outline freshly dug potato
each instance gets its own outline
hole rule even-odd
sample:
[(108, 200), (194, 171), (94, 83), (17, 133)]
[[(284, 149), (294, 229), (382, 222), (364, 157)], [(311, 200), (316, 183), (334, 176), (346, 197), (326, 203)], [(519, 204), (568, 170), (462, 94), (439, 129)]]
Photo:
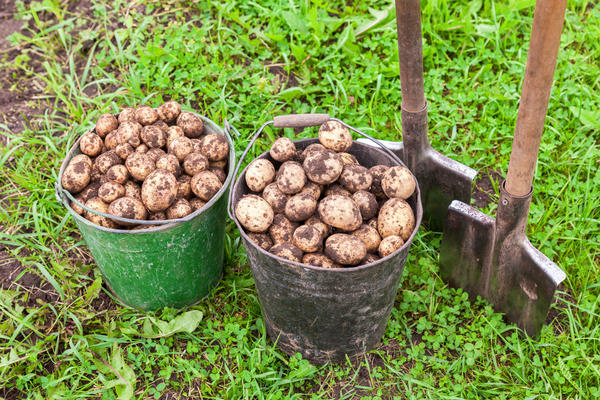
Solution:
[(185, 134), (183, 130), (178, 126), (170, 126), (166, 132), (167, 136), (167, 142), (166, 140), (167, 148), (168, 148), (172, 142), (176, 139), (181, 137), (185, 137)]
[(342, 266), (336, 263), (324, 254), (320, 253), (309, 253), (304, 255), (302, 259), (302, 263), (313, 266), (325, 268), (341, 268)]
[(311, 195), (299, 193), (295, 195), (288, 199), (286, 203), (284, 212), (287, 218), (294, 222), (304, 221), (314, 214), (317, 207), (317, 201)]
[[(130, 197), (121, 197), (113, 201), (112, 201), (108, 207), (108, 213), (116, 216), (122, 218), (132, 219), (139, 220), (145, 220), (147, 217), (147, 211), (146, 209), (140, 200)], [(135, 225), (132, 223), (119, 222), (120, 225), (129, 226)]]
[(149, 214), (148, 219), (151, 220), (155, 221), (166, 220), (167, 218), (166, 213), (162, 211), (158, 212), (153, 212)]
[(268, 234), (264, 233), (260, 233), (250, 232), (249, 231), (248, 236), (253, 242), (264, 250), (267, 251), (273, 246), (273, 242)]
[(301, 191), (306, 182), (306, 176), (302, 165), (294, 161), (287, 161), (282, 164), (277, 172), (275, 180), (280, 190), (286, 194), (295, 194)]
[(392, 235), (384, 238), (381, 242), (378, 248), (378, 253), (382, 258), (387, 256), (391, 254), (402, 247), (405, 241), (399, 236)]
[(360, 190), (355, 192), (352, 196), (353, 201), (356, 203), (360, 210), (363, 220), (368, 220), (376, 216), (378, 209), (378, 205), (377, 200), (374, 194), (365, 190)]
[(220, 168), (210, 167), (209, 170), (210, 171), (214, 173), (219, 179), (223, 184), (226, 181), (227, 177), (227, 175), (224, 170)]
[(362, 260), (361, 265), (366, 265), (377, 261), (381, 259), (381, 257), (376, 254), (372, 253), (368, 253), (364, 259)]
[(132, 181), (126, 181), (124, 185), (126, 192), (125, 197), (131, 197), (141, 201), (141, 186), (136, 183)]
[(255, 192), (260, 192), (275, 179), (275, 169), (272, 163), (265, 159), (255, 159), (247, 167), (245, 175), (245, 180), (249, 189)]
[[(198, 138), (192, 138), (191, 140), (193, 148), (193, 152), (202, 153), (202, 140)], [(181, 130), (183, 136), (183, 131), (179, 128), (177, 126), (173, 126)]]
[(314, 227), (320, 232), (321, 236), (322, 241), (332, 233), (332, 231), (331, 227), (321, 221), (318, 216), (315, 215), (306, 220), (305, 225), (309, 225)]
[(190, 205), (192, 208), (194, 212), (198, 210), (203, 207), (206, 203), (206, 202), (196, 197), (189, 201)]
[(384, 175), (381, 184), (384, 193), (390, 198), (400, 198), (406, 200), (415, 192), (416, 184), (414, 177), (408, 168), (401, 166), (395, 166), (389, 168)]
[(134, 152), (127, 157), (125, 164), (132, 178), (138, 181), (144, 181), (148, 177), (150, 173), (154, 171), (156, 167), (155, 164), (150, 157), (143, 153)]
[(162, 120), (159, 119), (159, 120), (155, 122), (152, 126), (156, 127), (162, 130), (165, 135), (165, 139), (166, 137), (166, 133), (169, 127), (169, 125)]
[(377, 217), (373, 217), (367, 222), (367, 226), (368, 225), (373, 228), (377, 230), (378, 228), (377, 221)]
[(192, 177), (191, 184), (192, 190), (197, 197), (205, 201), (209, 201), (222, 187), (222, 183), (215, 174), (209, 171), (202, 171)]
[(177, 178), (177, 193), (176, 197), (179, 198), (183, 198), (188, 199), (192, 197), (191, 182), (191, 177), (187, 175), (182, 175)]
[[(112, 220), (106, 217), (90, 212), (86, 210), (84, 213), (85, 218), (97, 225), (108, 228), (115, 228), (117, 227), (116, 223)], [(84, 204), (89, 208), (104, 213), (108, 213), (108, 205), (104, 202), (98, 197), (94, 197), (90, 199)]]
[(128, 143), (135, 148), (141, 144), (140, 134), (142, 129), (142, 125), (136, 122), (132, 121), (127, 121), (119, 125), (117, 132), (119, 143)]
[(309, 145), (301, 152), (300, 158), (300, 162), (302, 162), (303, 163), (307, 156), (311, 153), (317, 151), (323, 151), (327, 150), (322, 144), (318, 143), (314, 143)]
[(184, 132), (187, 137), (192, 138), (196, 138), (202, 135), (203, 131), (203, 123), (201, 119), (196, 115), (192, 113), (188, 112), (181, 112), (178, 117), (176, 121), (177, 126), (181, 128)]
[(249, 231), (258, 233), (267, 231), (274, 219), (274, 214), (272, 209), (268, 202), (260, 197), (255, 195), (246, 195), (239, 200), (235, 208), (235, 215), (239, 222)]
[(342, 186), (338, 184), (332, 184), (327, 187), (323, 197), (326, 197), (332, 195), (337, 195), (349, 197), (352, 197), (352, 193), (347, 190)]
[(337, 121), (328, 121), (320, 126), (318, 135), (320, 143), (327, 148), (337, 152), (346, 152), (353, 144), (352, 136), (347, 128)]
[(284, 162), (293, 159), (296, 154), (296, 148), (293, 142), (288, 138), (283, 137), (277, 139), (273, 144), (269, 152), (270, 156), (275, 160), (280, 162)]
[(409, 204), (404, 200), (397, 198), (393, 198), (386, 201), (381, 208), (378, 217), (377, 229), (383, 239), (389, 236), (400, 236), (403, 240), (407, 240), (412, 233), (415, 227), (415, 219), (414, 214)]
[(136, 147), (135, 152), (142, 153), (146, 153), (148, 150), (149, 149), (148, 146), (143, 143)]
[(80, 192), (91, 182), (91, 161), (87, 155), (77, 155), (79, 156), (73, 157), (65, 169), (62, 176), (61, 183), (63, 188), (73, 194)]
[(321, 195), (322, 190), (323, 186), (310, 181), (309, 182), (308, 181), (300, 192), (301, 193), (308, 194), (312, 197), (317, 201), (319, 200)]
[(367, 253), (366, 247), (362, 241), (357, 237), (346, 234), (337, 233), (327, 238), (325, 245), (325, 254), (334, 261), (340, 264), (347, 265), (358, 265), (363, 260)]
[(385, 197), (385, 194), (382, 188), (381, 184), (383, 177), (387, 171), (390, 167), (383, 165), (377, 165), (370, 168), (369, 171), (373, 179), (370, 191), (377, 197), (380, 198)]
[(78, 196), (82, 199), (81, 203), (85, 204), (85, 202), (91, 198), (99, 196), (98, 195), (98, 191), (101, 185), (99, 182), (93, 182), (95, 183), (91, 183), (87, 186), (80, 192)]
[(176, 156), (172, 154), (165, 154), (156, 160), (155, 164), (156, 168), (168, 170), (170, 172), (176, 177), (181, 176), (182, 170), (180, 164)]
[(279, 186), (275, 183), (271, 183), (266, 186), (262, 192), (262, 196), (270, 205), (275, 213), (283, 213), (285, 210), (285, 206), (290, 196), (285, 194), (279, 190)]
[(293, 234), (292, 241), (293, 244), (300, 249), (305, 252), (316, 252), (322, 250), (322, 242), (321, 235), (320, 231), (316, 228), (312, 226), (308, 225), (302, 225), (295, 230)]
[(116, 153), (114, 150), (110, 150), (98, 156), (94, 161), (94, 167), (96, 167), (101, 174), (105, 174), (108, 170), (108, 169), (114, 165), (122, 164), (122, 160)]
[(212, 168), (216, 168), (225, 169), (227, 165), (227, 160), (225, 159), (226, 160), (214, 161), (209, 161), (209, 167)]
[(101, 185), (98, 191), (98, 195), (105, 203), (109, 204), (115, 200), (119, 198), (124, 196), (126, 192), (124, 186), (120, 184), (115, 182), (110, 181)]
[[(71, 202), (69, 203), (72, 210), (76, 213), (82, 216), (85, 210), (83, 208), (73, 201), (69, 201)], [(74, 197), (79, 202), (83, 204), (85, 204), (85, 202), (80, 194)]]
[(340, 156), (336, 153), (330, 150), (326, 150), (322, 151), (311, 151), (306, 157), (302, 165), (307, 176), (310, 180), (318, 184), (331, 184), (337, 180), (342, 172), (344, 165)]
[(104, 142), (100, 136), (92, 132), (88, 132), (81, 137), (79, 145), (81, 152), (91, 157), (95, 157), (101, 153)]
[(206, 157), (200, 153), (192, 152), (186, 156), (183, 162), (183, 167), (186, 173), (191, 176), (195, 175), (200, 172), (209, 169), (209, 163)]
[(160, 119), (168, 123), (174, 122), (180, 114), (181, 110), (179, 103), (172, 101), (168, 101), (157, 108), (157, 112)]
[(151, 125), (158, 120), (158, 114), (156, 110), (149, 106), (145, 105), (140, 105), (135, 111), (135, 118), (138, 123), (145, 126), (147, 125)]
[(146, 153), (147, 156), (151, 158), (154, 163), (156, 163), (158, 159), (167, 154), (165, 151), (159, 148), (150, 148)]
[(134, 152), (135, 152), (135, 150), (133, 146), (132, 146), (128, 143), (119, 143), (114, 149), (115, 153), (123, 160), (126, 160), (128, 156)]
[(363, 166), (352, 164), (345, 165), (341, 174), (339, 178), (341, 185), (351, 192), (355, 192), (361, 190), (365, 191), (370, 189), (372, 182), (372, 177), (369, 172), (368, 169)]
[(377, 230), (366, 224), (362, 224), (359, 228), (351, 233), (352, 235), (357, 237), (362, 240), (365, 245), (367, 249), (367, 252), (372, 253), (377, 251), (381, 242), (381, 238)]
[(269, 234), (275, 244), (286, 242), (292, 242), (292, 238), (294, 232), (298, 226), (298, 224), (291, 221), (282, 214), (276, 214), (273, 219), (271, 226), (268, 228)]
[(140, 133), (140, 138), (148, 148), (158, 148), (163, 147), (166, 143), (166, 135), (164, 131), (160, 128), (154, 125), (150, 125), (143, 127)]
[(271, 253), (277, 256), (288, 260), (297, 262), (301, 262), (303, 254), (302, 250), (298, 248), (291, 243), (287, 242), (276, 244), (270, 249)]
[(127, 181), (129, 177), (129, 173), (127, 167), (123, 165), (119, 164), (120, 165), (114, 165), (107, 171), (105, 175), (108, 180), (123, 185)]
[(330, 195), (321, 200), (318, 206), (318, 213), (322, 222), (333, 227), (349, 232), (353, 231), (359, 228), (362, 223), (362, 218), (358, 206), (348, 197), (336, 195)]
[(107, 150), (115, 150), (120, 143), (119, 133), (118, 129), (113, 131), (112, 131), (107, 134), (104, 139), (104, 144)]
[(115, 117), (111, 114), (103, 114), (98, 118), (95, 129), (95, 133), (101, 138), (104, 138), (109, 132), (113, 131), (119, 127), (119, 123)]
[(171, 142), (170, 146), (168, 146), (168, 153), (175, 155), (180, 162), (184, 160), (189, 154), (193, 152), (193, 147), (192, 143), (190, 139), (186, 137), (178, 138)]
[(135, 114), (135, 109), (131, 107), (127, 107), (120, 111), (118, 118), (118, 122), (121, 123), (128, 121), (136, 121)]
[(201, 152), (206, 156), (209, 161), (218, 161), (225, 160), (229, 153), (229, 144), (225, 136), (220, 134), (208, 134), (202, 139), (202, 143)]
[(179, 198), (167, 209), (166, 214), (168, 219), (175, 219), (182, 218), (192, 213), (193, 209), (187, 200), (183, 198)]
[(172, 204), (176, 197), (177, 193), (177, 181), (174, 175), (169, 171), (162, 169), (156, 169), (150, 173), (144, 181), (142, 186), (141, 193), (142, 200), (147, 209), (152, 212), (165, 210)]
[(342, 161), (344, 164), (345, 165), (349, 164), (360, 165), (356, 157), (353, 155), (349, 153), (343, 152), (339, 152), (341, 153), (338, 153), (342, 160)]

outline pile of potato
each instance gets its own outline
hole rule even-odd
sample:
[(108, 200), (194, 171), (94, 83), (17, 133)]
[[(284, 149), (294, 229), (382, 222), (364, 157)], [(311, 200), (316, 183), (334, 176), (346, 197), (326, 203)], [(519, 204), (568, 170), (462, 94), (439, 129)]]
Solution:
[[(203, 120), (193, 113), (181, 111), (180, 105), (172, 100), (155, 109), (145, 105), (135, 108), (125, 107), (118, 115), (104, 114), (99, 117), (94, 130), (83, 135), (79, 143), (81, 153), (72, 158), (63, 173), (61, 183), (79, 202), (94, 210), (124, 218), (140, 220), (162, 220), (182, 218), (202, 207), (220, 190), (227, 176), (227, 161), (229, 153), (229, 144), (225, 136), (218, 134), (204, 134)], [(110, 228), (141, 229), (149, 226), (117, 222), (111, 219), (89, 212), (72, 202), (71, 207), (76, 212), (97, 225)]]
[(361, 166), (353, 155), (347, 152), (353, 144), (352, 136), (346, 127), (336, 121), (328, 121), (319, 128), (319, 143), (311, 144), (302, 151), (297, 150), (293, 142), (287, 138), (279, 138), (273, 144), (269, 152), (272, 162), (265, 158), (252, 161), (246, 169), (245, 180), (247, 187), (255, 194), (247, 194), (240, 199), (235, 208), (236, 217), (246, 230), (250, 239), (266, 251), (286, 259), (314, 266), (333, 268), (369, 264), (398, 250), (411, 235), (415, 227), (415, 215), (406, 200), (415, 192), (416, 182), (410, 171), (406, 167), (378, 165), (368, 168)]

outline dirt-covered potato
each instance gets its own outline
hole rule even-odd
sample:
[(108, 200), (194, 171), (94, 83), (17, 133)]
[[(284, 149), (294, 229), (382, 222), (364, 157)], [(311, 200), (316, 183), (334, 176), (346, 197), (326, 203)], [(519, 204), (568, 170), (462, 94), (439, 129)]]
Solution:
[(347, 265), (358, 265), (363, 260), (367, 253), (366, 247), (362, 241), (358, 237), (346, 234), (338, 233), (327, 238), (325, 245), (325, 254), (334, 261), (340, 264)]
[(140, 134), (142, 129), (142, 125), (137, 122), (133, 121), (127, 121), (119, 125), (117, 132), (119, 143), (127, 143), (131, 144), (135, 148), (141, 144)]
[(273, 242), (271, 238), (268, 234), (264, 233), (260, 233), (250, 232), (249, 231), (248, 236), (256, 245), (260, 247), (264, 250), (267, 251), (273, 246)]
[(330, 195), (321, 200), (318, 206), (318, 213), (321, 220), (326, 224), (345, 231), (350, 232), (359, 228), (362, 223), (362, 218), (358, 206), (348, 197), (336, 195)]
[(128, 121), (134, 121), (136, 120), (135, 115), (135, 108), (129, 107), (127, 107), (120, 111), (118, 118), (118, 122), (121, 123)]
[(330, 184), (336, 181), (342, 172), (344, 165), (340, 156), (336, 153), (330, 150), (326, 150), (322, 151), (311, 151), (306, 157), (302, 165), (307, 176), (310, 180), (318, 184)]
[[(117, 227), (116, 223), (112, 220), (108, 218), (94, 213), (86, 210), (84, 213), (85, 218), (97, 225), (108, 228), (115, 228)], [(90, 199), (84, 204), (89, 208), (104, 213), (108, 213), (108, 205), (98, 197), (94, 197)]]
[(196, 211), (203, 207), (206, 203), (206, 202), (196, 197), (189, 201), (191, 208), (192, 206), (193, 211)]
[(372, 177), (367, 168), (359, 165), (352, 164), (348, 164), (343, 167), (343, 170), (339, 178), (339, 183), (351, 192), (355, 192), (359, 190), (363, 190), (365, 191), (370, 189), (372, 182)]
[(305, 194), (299, 193), (289, 198), (286, 203), (284, 212), (287, 218), (294, 222), (304, 221), (314, 214), (317, 207), (317, 201), (309, 194)]
[(104, 139), (104, 144), (107, 150), (115, 150), (120, 143), (119, 138), (118, 128), (117, 130), (112, 131), (107, 134)]
[(301, 193), (308, 194), (316, 200), (318, 201), (320, 198), (323, 187), (324, 186), (308, 181), (300, 192)]
[(360, 165), (356, 157), (353, 155), (349, 153), (343, 152), (339, 152), (341, 153), (338, 153), (341, 158), (344, 165), (350, 164), (359, 165)]
[(147, 125), (151, 125), (158, 120), (158, 114), (156, 110), (149, 106), (145, 105), (140, 105), (135, 111), (135, 118), (138, 123), (145, 126)]
[(304, 255), (302, 259), (302, 263), (313, 266), (325, 268), (341, 268), (342, 266), (336, 263), (324, 254), (320, 253), (309, 253)]
[(309, 145), (302, 151), (300, 156), (299, 157), (301, 162), (303, 162), (310, 153), (318, 151), (323, 151), (327, 150), (322, 144), (318, 143), (314, 143)]
[(192, 143), (190, 139), (186, 137), (182, 137), (174, 140), (168, 147), (168, 153), (175, 155), (180, 162), (184, 160), (189, 154), (193, 152), (193, 147)]
[(81, 203), (85, 204), (90, 198), (99, 196), (98, 195), (98, 191), (101, 185), (99, 182), (95, 182), (91, 183), (87, 186), (80, 192), (78, 196), (82, 199)]
[(272, 223), (268, 229), (269, 234), (275, 244), (286, 242), (291, 242), (295, 230), (299, 225), (296, 223), (291, 221), (282, 214), (276, 214), (273, 219)]
[(325, 191), (324, 196), (325, 197), (332, 195), (337, 195), (349, 197), (352, 197), (352, 193), (344, 188), (344, 187), (336, 183), (328, 186), (327, 187)]
[(150, 148), (146, 153), (147, 156), (151, 158), (154, 163), (156, 163), (158, 159), (167, 154), (165, 151), (159, 148)]
[(267, 201), (256, 195), (246, 195), (236, 203), (235, 212), (236, 217), (243, 227), (252, 232), (265, 232), (270, 226), (273, 221), (274, 215), (272, 208)]
[(381, 238), (377, 230), (366, 224), (362, 224), (359, 228), (351, 233), (352, 235), (357, 237), (362, 240), (365, 245), (367, 249), (367, 252), (372, 253), (377, 251), (381, 242)]
[(148, 220), (157, 221), (166, 220), (167, 218), (166, 213), (162, 211), (158, 212), (151, 212), (148, 216)]
[(209, 201), (222, 187), (222, 183), (215, 174), (210, 171), (202, 171), (192, 177), (191, 184), (192, 190), (197, 197), (205, 201)]
[(172, 101), (168, 101), (157, 108), (157, 113), (160, 119), (168, 123), (174, 122), (180, 114), (181, 110), (179, 103)]
[(275, 180), (280, 190), (286, 194), (295, 194), (301, 191), (306, 182), (306, 177), (304, 169), (300, 163), (293, 161), (287, 161), (282, 164), (277, 172)]
[(169, 171), (162, 169), (156, 169), (150, 173), (144, 181), (142, 186), (141, 193), (142, 201), (149, 211), (164, 211), (172, 204), (176, 197), (177, 193), (177, 181), (174, 175)]
[(277, 256), (291, 261), (300, 262), (304, 253), (298, 248), (291, 243), (287, 242), (276, 244), (270, 249), (270, 253), (271, 253)]
[(187, 200), (183, 198), (179, 198), (167, 209), (166, 214), (168, 219), (175, 219), (182, 218), (190, 214), (193, 210), (191, 206)]
[(337, 152), (346, 152), (353, 145), (352, 136), (348, 129), (339, 122), (330, 120), (321, 125), (319, 129), (318, 136), (320, 143), (327, 148)]
[(176, 121), (177, 126), (181, 128), (187, 137), (192, 138), (198, 137), (202, 135), (204, 129), (202, 119), (196, 115), (192, 113), (188, 112), (181, 112), (178, 117)]
[(150, 148), (158, 148), (163, 147), (166, 143), (166, 135), (164, 131), (160, 128), (154, 125), (151, 125), (143, 127), (140, 133), (140, 137), (143, 142)]
[(305, 224), (308, 225), (315, 227), (319, 231), (321, 235), (321, 239), (323, 240), (327, 237), (332, 233), (332, 231), (331, 227), (321, 221), (317, 215), (313, 215), (313, 216), (306, 220)]
[(92, 169), (91, 166), (92, 162), (87, 155), (79, 155), (74, 157), (73, 157), (65, 169), (62, 176), (61, 183), (63, 188), (73, 194), (80, 192), (91, 182), (91, 173)]
[(132, 146), (128, 143), (119, 143), (114, 149), (115, 153), (123, 160), (126, 160), (128, 156), (134, 152), (135, 150), (133, 146)]
[(125, 197), (131, 197), (141, 201), (141, 186), (136, 183), (132, 181), (126, 181), (124, 185), (126, 192)]
[(180, 164), (176, 156), (172, 154), (165, 154), (156, 160), (155, 164), (156, 168), (168, 170), (170, 172), (176, 177), (181, 176), (182, 170)]
[(296, 148), (293, 142), (288, 138), (283, 137), (277, 139), (273, 144), (270, 149), (269, 153), (271, 157), (275, 160), (280, 162), (284, 162), (293, 159), (296, 154)]
[[(145, 220), (147, 217), (147, 210), (139, 199), (134, 198), (130, 197), (121, 197), (113, 201), (112, 201), (108, 207), (108, 213), (116, 216), (122, 218), (132, 219), (139, 220)], [(133, 223), (118, 222), (120, 225), (129, 226), (135, 225)]]
[(177, 178), (177, 185), (178, 185), (176, 198), (183, 198), (187, 199), (191, 198), (192, 194), (191, 185), (191, 177), (187, 175), (182, 175)]
[(110, 150), (95, 158), (94, 163), (94, 167), (96, 167), (101, 174), (105, 174), (108, 170), (108, 169), (114, 165), (121, 164), (122, 162), (121, 158), (118, 156), (114, 150)]
[(226, 181), (227, 177), (227, 176), (226, 172), (222, 169), (220, 168), (210, 167), (209, 170), (210, 171), (214, 173), (219, 179), (223, 184)]
[[(85, 210), (75, 202), (74, 201), (70, 201), (70, 203), (69, 203), (72, 210), (76, 213), (82, 216)], [(79, 202), (83, 204), (85, 204), (85, 199), (84, 201), (82, 197), (80, 194), (74, 197)]]
[(148, 146), (143, 143), (141, 144), (135, 148), (135, 152), (142, 153), (146, 153), (148, 150), (149, 149)]
[(279, 190), (278, 184), (274, 183), (269, 183), (264, 189), (262, 193), (262, 197), (270, 204), (272, 208), (275, 213), (284, 213), (286, 203), (290, 196), (285, 194)]
[(226, 160), (214, 161), (209, 161), (209, 167), (212, 168), (216, 168), (225, 169), (227, 166), (227, 160), (225, 159)]
[(402, 247), (405, 241), (399, 236), (392, 235), (384, 238), (381, 242), (378, 248), (378, 253), (382, 258), (387, 256), (391, 254)]
[(412, 174), (408, 168), (401, 166), (395, 166), (389, 168), (384, 175), (381, 184), (384, 193), (390, 198), (398, 198), (406, 200), (412, 195), (416, 187), (416, 183)]
[(94, 157), (100, 154), (102, 150), (104, 144), (102, 138), (98, 135), (92, 132), (88, 132), (81, 137), (79, 145), (81, 152), (91, 157)]
[(377, 228), (380, 235), (383, 238), (394, 235), (395, 236), (400, 236), (403, 240), (407, 240), (412, 233), (415, 227), (415, 219), (414, 214), (409, 204), (404, 200), (397, 198), (393, 198), (386, 201), (380, 209), (377, 221)]
[(206, 156), (209, 161), (218, 161), (225, 160), (229, 153), (229, 144), (225, 136), (220, 134), (208, 134), (202, 139), (202, 143), (201, 152)]
[(118, 183), (122, 185), (127, 181), (129, 177), (129, 173), (127, 167), (123, 165), (119, 164), (120, 165), (114, 165), (107, 171), (105, 175), (108, 180), (114, 182)]
[(124, 196), (126, 192), (124, 186), (116, 182), (110, 181), (101, 185), (98, 191), (98, 195), (105, 203), (109, 204), (115, 200), (119, 198)]
[(178, 138), (183, 137), (185, 137), (185, 134), (182, 129), (178, 126), (170, 126), (167, 131), (166, 133), (167, 137), (166, 143), (167, 147), (168, 148), (172, 142)]
[(377, 165), (370, 168), (369, 171), (372, 177), (372, 184), (370, 190), (376, 197), (380, 198), (385, 197), (385, 193), (383, 191), (381, 184), (383, 177), (387, 171), (390, 167), (383, 165)]
[(265, 159), (255, 159), (247, 167), (245, 175), (245, 180), (249, 189), (255, 192), (260, 192), (275, 179), (275, 169), (272, 163)]
[(138, 181), (144, 181), (149, 174), (154, 171), (156, 167), (155, 164), (150, 157), (143, 153), (134, 152), (127, 157), (125, 164), (132, 178)]
[(378, 208), (378, 204), (375, 195), (370, 192), (363, 190), (359, 190), (352, 195), (352, 200), (356, 203), (360, 210), (363, 220), (369, 220), (377, 215)]
[(119, 127), (119, 123), (113, 114), (102, 114), (98, 119), (95, 128), (95, 132), (100, 138), (104, 138), (109, 132), (113, 131)]
[[(202, 153), (202, 140), (199, 138), (192, 138), (191, 140), (193, 148), (193, 152)], [(181, 132), (183, 132), (182, 130)]]
[(312, 226), (308, 225), (302, 225), (295, 230), (292, 237), (292, 243), (297, 247), (303, 251), (310, 253), (320, 251), (322, 248), (322, 242), (321, 235), (320, 231), (316, 228)]
[(363, 260), (362, 259), (361, 265), (366, 265), (377, 261), (382, 258), (378, 255), (373, 253), (367, 253), (367, 254)]
[(155, 122), (152, 126), (156, 127), (162, 130), (165, 135), (165, 141), (166, 139), (166, 133), (169, 127), (169, 125), (162, 120), (159, 119), (159, 120)]
[(183, 162), (183, 167), (186, 173), (191, 176), (195, 175), (200, 172), (209, 169), (209, 163), (206, 157), (200, 153), (192, 152), (186, 156)]

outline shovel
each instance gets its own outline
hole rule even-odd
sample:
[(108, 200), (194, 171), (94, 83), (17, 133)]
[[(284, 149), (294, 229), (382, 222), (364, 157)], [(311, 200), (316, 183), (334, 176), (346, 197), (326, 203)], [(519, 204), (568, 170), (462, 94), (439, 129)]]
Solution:
[[(459, 200), (468, 204), (471, 198), (471, 193), (476, 171), (439, 153), (430, 146), (427, 134), (427, 104), (424, 94), (420, 0), (396, 0), (396, 9), (402, 101), (401, 112), (403, 142), (379, 141), (396, 153), (416, 176), (420, 186), (424, 212), (424, 220), (430, 229), (441, 232), (446, 219), (448, 207), (452, 200)], [(357, 140), (373, 146), (372, 142), (366, 142), (364, 138)]]
[(488, 216), (460, 201), (453, 201), (449, 208), (440, 251), (440, 271), (442, 276), (450, 285), (462, 288), (473, 296), (478, 295), (488, 300), (496, 310), (505, 314), (506, 318), (534, 337), (538, 335), (545, 320), (556, 289), (567, 276), (561, 269), (532, 245), (526, 235), (527, 218), (533, 191), (532, 183), (556, 62), (567, 0), (538, 0), (534, 14), (530, 46), (515, 130), (512, 152), (506, 180), (501, 184), (499, 202), (495, 219)]

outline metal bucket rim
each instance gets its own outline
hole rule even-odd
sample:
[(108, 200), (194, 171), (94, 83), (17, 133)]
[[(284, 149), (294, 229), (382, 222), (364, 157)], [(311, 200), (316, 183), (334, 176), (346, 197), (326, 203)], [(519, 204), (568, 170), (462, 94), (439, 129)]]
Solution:
[[(77, 149), (82, 136), (89, 132), (93, 131), (94, 127), (90, 128), (78, 138), (69, 150), (61, 165), (56, 183), (56, 189), (57, 195), (60, 194), (60, 201), (70, 214), (81, 222), (87, 225), (106, 232), (121, 234), (135, 234), (157, 232), (175, 227), (192, 220), (210, 208), (215, 202), (219, 200), (228, 189), (233, 179), (234, 168), (231, 167), (236, 165), (235, 156), (235, 147), (227, 129), (223, 129), (210, 119), (197, 113), (191, 112), (199, 117), (213, 129), (225, 136), (230, 146), (228, 165), (229, 169), (227, 177), (222, 187), (204, 206), (184, 217), (179, 219), (163, 220), (159, 226), (152, 226), (142, 229), (118, 229), (105, 227), (95, 224), (83, 217), (72, 209), (66, 196), (60, 191), (67, 191), (61, 186), (61, 181), (64, 170), (74, 155)], [(117, 113), (112, 115), (118, 116)], [(147, 220), (138, 220), (141, 221), (149, 221)]]

